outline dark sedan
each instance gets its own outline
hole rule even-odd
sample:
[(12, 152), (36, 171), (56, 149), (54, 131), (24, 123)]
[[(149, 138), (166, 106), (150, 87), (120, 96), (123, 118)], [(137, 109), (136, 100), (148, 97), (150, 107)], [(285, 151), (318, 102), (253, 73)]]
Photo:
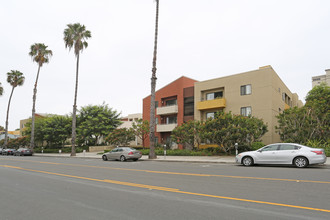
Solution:
[(13, 155), (16, 150), (15, 149), (7, 148), (8, 149), (3, 149), (2, 154), (3, 155)]
[(14, 156), (31, 156), (33, 155), (33, 151), (31, 149), (25, 148), (19, 148), (18, 150), (14, 152)]

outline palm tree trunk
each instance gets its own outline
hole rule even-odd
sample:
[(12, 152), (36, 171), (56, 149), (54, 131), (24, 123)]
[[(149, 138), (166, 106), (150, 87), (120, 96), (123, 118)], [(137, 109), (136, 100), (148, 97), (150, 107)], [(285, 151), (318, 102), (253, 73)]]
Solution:
[(77, 105), (76, 107), (77, 99), (78, 83), (78, 79), (79, 61), (79, 52), (77, 55), (76, 73), (76, 79), (75, 92), (74, 101), (72, 117), (72, 139), (71, 144), (72, 142), (72, 147), (71, 156), (76, 156), (76, 151), (75, 147), (76, 143), (76, 113)]
[(33, 100), (32, 115), (31, 130), (31, 134), (30, 147), (33, 151), (35, 145), (34, 141), (35, 127), (35, 108), (36, 98), (37, 90), (37, 86), (40, 70), (40, 64), (38, 67), (38, 70), (36, 79), (33, 92)]
[(8, 136), (8, 123), (9, 113), (10, 105), (13, 93), (15, 87), (13, 85), (12, 89), (9, 99), (8, 103), (7, 112), (6, 121), (5, 136), (4, 144), (4, 148), (7, 148)]
[(159, 5), (159, 0), (156, 0), (156, 13), (155, 30), (154, 47), (152, 69), (151, 88), (151, 96), (150, 115), (150, 144), (149, 159), (153, 159), (157, 158), (157, 157), (155, 153), (155, 96), (156, 80), (157, 80), (156, 76), (156, 72), (157, 68), (156, 69), (157, 53), (157, 47), (158, 29), (158, 25)]

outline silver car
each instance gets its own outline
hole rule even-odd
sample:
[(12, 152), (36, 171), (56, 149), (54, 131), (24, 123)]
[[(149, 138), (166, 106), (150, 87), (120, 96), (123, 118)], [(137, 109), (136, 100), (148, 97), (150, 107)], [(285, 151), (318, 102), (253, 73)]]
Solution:
[(102, 158), (104, 161), (109, 160), (118, 160), (122, 161), (131, 160), (136, 161), (140, 158), (142, 157), (142, 153), (139, 151), (129, 147), (118, 147), (114, 149), (107, 153), (103, 154)]
[(236, 163), (242, 164), (245, 166), (251, 166), (255, 164), (292, 164), (300, 168), (306, 167), (312, 164), (322, 164), (326, 162), (327, 158), (323, 149), (313, 148), (298, 144), (292, 143), (277, 143), (275, 144), (271, 144), (259, 149), (255, 151), (250, 151), (241, 153), (236, 156)]

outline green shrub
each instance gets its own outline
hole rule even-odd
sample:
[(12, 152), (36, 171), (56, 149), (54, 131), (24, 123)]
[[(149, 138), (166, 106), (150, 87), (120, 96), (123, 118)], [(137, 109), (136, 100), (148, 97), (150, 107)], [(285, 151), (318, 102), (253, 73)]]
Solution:
[(253, 150), (257, 150), (260, 149), (260, 148), (265, 146), (265, 144), (261, 142), (253, 142), (251, 146), (252, 151)]
[(326, 141), (314, 139), (315, 140), (309, 140), (304, 144), (307, 146), (315, 148), (320, 148), (324, 149), (326, 156), (329, 157), (330, 155), (330, 140)]

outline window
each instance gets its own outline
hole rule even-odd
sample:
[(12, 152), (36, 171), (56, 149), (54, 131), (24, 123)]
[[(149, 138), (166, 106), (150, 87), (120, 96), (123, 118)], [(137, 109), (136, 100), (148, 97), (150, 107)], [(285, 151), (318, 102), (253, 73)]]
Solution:
[(177, 122), (177, 117), (173, 116), (171, 117), (167, 117), (166, 120), (166, 124), (176, 124)]
[(206, 96), (206, 100), (212, 100), (218, 98), (222, 98), (223, 96), (223, 91), (218, 91), (220, 92), (207, 93)]
[(215, 115), (215, 112), (209, 112), (207, 113), (206, 114), (206, 119), (212, 118), (213, 119)]
[(246, 116), (248, 116), (252, 114), (252, 110), (250, 106), (248, 107), (242, 107), (240, 113), (241, 111), (241, 115)]
[(276, 145), (271, 145), (266, 147), (265, 147), (261, 150), (264, 151), (274, 151), (278, 150), (278, 147), (280, 146)]
[(177, 105), (177, 99), (172, 99), (174, 100), (167, 100), (166, 102), (166, 106)]
[(159, 107), (158, 106), (158, 101), (155, 101), (155, 108)]
[(281, 144), (280, 146), (280, 150), (296, 150), (300, 149), (300, 147), (295, 145), (285, 144)]
[(155, 142), (157, 145), (158, 141), (158, 137), (155, 137)]
[(189, 116), (194, 115), (194, 98), (193, 96), (191, 97), (184, 98), (184, 116)]
[(156, 116), (155, 121), (156, 126), (158, 123), (158, 118)]
[(248, 95), (252, 93), (252, 88), (251, 84), (247, 84), (249, 85), (245, 85), (241, 86), (241, 95)]

